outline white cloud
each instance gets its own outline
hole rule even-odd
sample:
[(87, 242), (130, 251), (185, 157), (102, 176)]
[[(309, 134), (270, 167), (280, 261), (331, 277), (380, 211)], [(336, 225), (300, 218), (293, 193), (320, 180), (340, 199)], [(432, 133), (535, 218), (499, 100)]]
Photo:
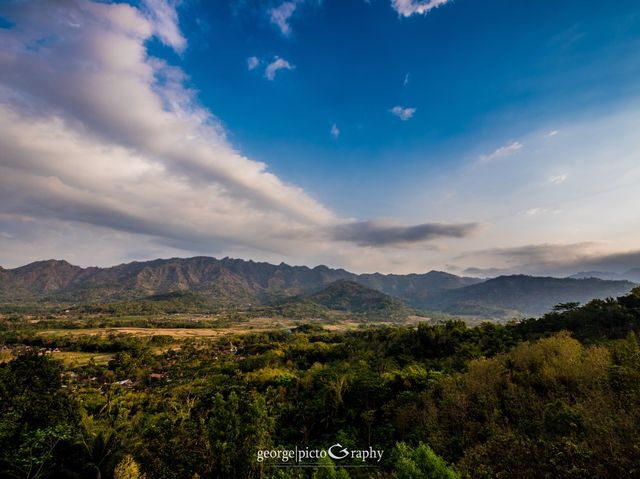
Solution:
[(253, 70), (259, 66), (260, 62), (260, 61), (256, 56), (252, 56), (247, 59), (247, 66), (248, 70)]
[(282, 58), (276, 56), (273, 62), (267, 65), (265, 69), (265, 77), (269, 80), (274, 80), (276, 74), (278, 70), (284, 69), (288, 70), (292, 70), (296, 67)]
[(553, 176), (549, 178), (549, 182), (555, 184), (559, 184), (563, 183), (567, 180), (568, 176), (569, 175), (563, 174), (559, 175)]
[(404, 108), (400, 106), (395, 106), (389, 111), (394, 115), (404, 122), (412, 118), (417, 109), (415, 108)]
[(335, 123), (331, 125), (330, 133), (334, 138), (338, 138), (340, 134), (340, 131)]
[(269, 12), (271, 22), (277, 26), (280, 30), (282, 34), (286, 36), (291, 33), (291, 28), (289, 22), (290, 19), (297, 7), (297, 3), (292, 1), (288, 1), (283, 3), (277, 7), (273, 8)]
[(176, 10), (176, 2), (171, 0), (144, 0), (143, 5), (150, 20), (154, 30), (155, 35), (164, 43), (180, 53), (186, 48), (187, 42), (180, 31), (178, 17)]
[(559, 131), (557, 130), (551, 130), (544, 136), (547, 137), (553, 137), (559, 134)]
[(403, 86), (407, 86), (409, 82), (410, 78), (410, 73), (406, 73), (405, 78), (404, 76)]
[[(157, 29), (150, 17), (126, 4), (106, 4), (80, 1), (64, 9), (55, 4), (12, 4), (1, 13), (16, 23), (14, 28), (0, 32), (8, 49), (0, 58), (0, 142), (4, 146), (0, 166), (0, 193), (5, 211), (91, 224), (155, 237), (181, 245), (235, 243), (266, 249), (274, 249), (290, 226), (295, 230), (321, 227), (336, 220), (335, 215), (299, 188), (287, 184), (268, 171), (266, 165), (243, 157), (229, 144), (217, 119), (199, 104), (182, 71), (148, 55), (144, 44)], [(29, 48), (34, 40), (44, 35), (52, 40), (46, 51)], [(70, 28), (63, 20), (74, 17), (81, 28)]]
[(449, 2), (451, 0), (391, 0), (391, 6), (400, 16), (408, 17), (417, 14), (427, 14), (432, 10)]
[(511, 143), (503, 146), (497, 149), (493, 152), (489, 154), (481, 155), (479, 158), (480, 162), (485, 163), (490, 162), (496, 159), (505, 157), (510, 156), (518, 152), (523, 148), (523, 144), (517, 141)]

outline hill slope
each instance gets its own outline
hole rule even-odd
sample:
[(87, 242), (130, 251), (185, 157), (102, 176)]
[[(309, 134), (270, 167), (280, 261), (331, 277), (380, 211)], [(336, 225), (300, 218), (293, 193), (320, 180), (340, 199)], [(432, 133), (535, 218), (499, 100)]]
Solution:
[(430, 299), (425, 306), (429, 309), (441, 310), (454, 314), (482, 314), (490, 316), (512, 312), (518, 312), (530, 315), (539, 315), (549, 311), (556, 304), (568, 302), (577, 302), (584, 303), (596, 298), (616, 297), (627, 293), (634, 287), (633, 283), (626, 281), (611, 281), (594, 278), (576, 279), (568, 278), (537, 277), (522, 275), (500, 276), (478, 284), (441, 293)]
[(404, 313), (408, 314), (409, 310), (401, 301), (388, 295), (349, 280), (339, 280), (332, 283), (321, 291), (303, 297), (304, 300), (324, 306), (330, 310), (343, 311), (365, 314), (377, 314), (394, 315)]

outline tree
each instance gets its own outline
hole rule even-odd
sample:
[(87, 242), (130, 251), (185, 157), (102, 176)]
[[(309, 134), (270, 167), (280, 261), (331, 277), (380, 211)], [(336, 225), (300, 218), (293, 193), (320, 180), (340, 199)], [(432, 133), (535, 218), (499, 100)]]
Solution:
[(116, 467), (114, 473), (114, 479), (146, 479), (146, 475), (140, 473), (139, 467), (131, 455), (125, 455), (118, 465)]
[(318, 466), (315, 470), (312, 476), (312, 479), (349, 479), (350, 475), (348, 473), (344, 468), (340, 468), (336, 469), (334, 462), (330, 458), (326, 457), (318, 460)]
[(63, 449), (70, 448), (78, 431), (79, 417), (76, 411), (76, 404), (62, 386), (61, 379), (62, 367), (60, 363), (34, 352), (29, 352), (0, 367), (0, 471), (8, 471), (14, 476), (30, 479), (50, 475), (52, 470), (61, 469), (66, 459)]
[(403, 441), (397, 444), (392, 452), (392, 457), (394, 468), (393, 479), (460, 479), (458, 473), (446, 464), (446, 462), (436, 454), (433, 451), (429, 446), (420, 442), (416, 448), (412, 448)]

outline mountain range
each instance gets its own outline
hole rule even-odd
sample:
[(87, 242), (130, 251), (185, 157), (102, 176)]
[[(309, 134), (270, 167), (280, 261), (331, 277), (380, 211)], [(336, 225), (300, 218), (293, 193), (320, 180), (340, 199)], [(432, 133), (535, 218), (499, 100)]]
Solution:
[(632, 268), (622, 273), (617, 273), (602, 271), (595, 271), (579, 272), (568, 277), (578, 279), (592, 278), (596, 278), (610, 280), (625, 280), (630, 281), (636, 283), (640, 283), (640, 268)]
[(396, 310), (401, 303), (419, 309), (490, 317), (514, 314), (538, 315), (547, 311), (557, 303), (573, 301), (584, 302), (593, 299), (626, 294), (635, 284), (625, 280), (606, 280), (590, 277), (581, 279), (536, 277), (521, 275), (503, 276), (487, 280), (434, 271), (421, 274), (357, 274), (324, 266), (315, 267), (280, 265), (228, 258), (194, 257), (134, 262), (106, 268), (93, 267), (83, 268), (61, 260), (46, 260), (11, 269), (0, 268), (0, 303), (5, 305), (29, 302), (50, 302), (74, 304), (102, 303), (145, 298), (182, 291), (194, 293), (217, 305), (242, 307), (271, 304), (294, 298), (321, 304), (331, 309), (353, 309), (355, 304), (365, 304), (367, 308), (387, 307)]
[(292, 266), (282, 263), (278, 265), (227, 258), (194, 257), (184, 258), (161, 259), (144, 262), (134, 262), (107, 268), (83, 268), (58, 260), (39, 261), (13, 269), (0, 269), (0, 301), (49, 300), (67, 302), (108, 301), (136, 298), (178, 291), (190, 291), (199, 293), (221, 304), (245, 305), (266, 303), (277, 299), (315, 292), (338, 280), (349, 280), (416, 304), (421, 304), (432, 294), (439, 291), (467, 286), (482, 281), (476, 278), (460, 277), (443, 272), (433, 271), (423, 274), (396, 275), (370, 274), (356, 274), (340, 269), (332, 269), (322, 265), (312, 268), (304, 266)]

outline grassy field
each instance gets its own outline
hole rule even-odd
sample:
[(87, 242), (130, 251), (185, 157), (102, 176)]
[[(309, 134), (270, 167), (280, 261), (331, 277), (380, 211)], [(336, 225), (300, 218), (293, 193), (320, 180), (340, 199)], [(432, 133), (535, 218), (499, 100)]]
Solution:
[(52, 356), (56, 359), (62, 360), (67, 367), (83, 366), (89, 363), (93, 359), (96, 364), (101, 365), (105, 365), (113, 358), (114, 354), (112, 353), (93, 353), (69, 351), (61, 351), (52, 353)]

